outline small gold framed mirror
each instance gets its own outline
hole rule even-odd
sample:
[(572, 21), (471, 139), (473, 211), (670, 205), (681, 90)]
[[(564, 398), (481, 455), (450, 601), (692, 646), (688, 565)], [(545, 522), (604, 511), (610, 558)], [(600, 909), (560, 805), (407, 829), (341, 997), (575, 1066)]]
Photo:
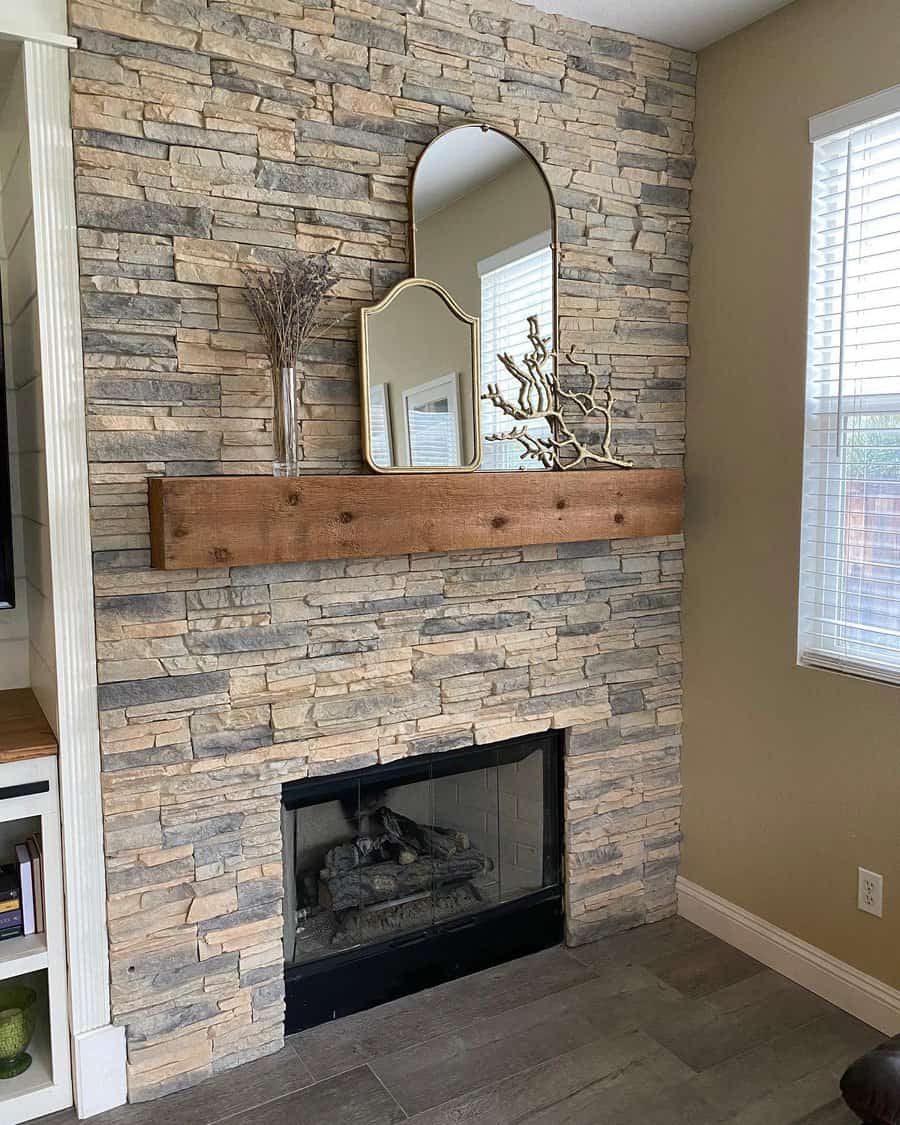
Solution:
[(482, 460), (479, 415), (479, 320), (465, 312), (444, 288), (429, 279), (411, 278), (396, 285), (380, 303), (361, 311), (359, 342), (360, 353), (363, 454), (370, 467), (380, 473), (445, 472), (475, 471)]

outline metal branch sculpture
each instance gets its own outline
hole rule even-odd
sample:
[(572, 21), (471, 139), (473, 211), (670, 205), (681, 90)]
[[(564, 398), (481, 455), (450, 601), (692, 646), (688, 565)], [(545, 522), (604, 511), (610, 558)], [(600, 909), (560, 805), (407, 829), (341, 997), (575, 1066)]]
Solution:
[[(522, 460), (533, 459), (549, 469), (569, 470), (585, 463), (592, 463), (630, 468), (631, 463), (612, 455), (612, 393), (609, 387), (600, 388), (597, 374), (585, 363), (574, 359), (574, 346), (565, 354), (568, 362), (583, 369), (590, 382), (589, 390), (582, 392), (571, 392), (563, 389), (556, 374), (544, 368), (553, 355), (548, 346), (551, 337), (541, 337), (536, 316), (528, 316), (528, 338), (533, 350), (522, 357), (522, 367), (506, 352), (496, 357), (518, 385), (516, 400), (512, 401), (504, 395), (497, 384), (488, 384), (482, 399), (490, 402), (505, 415), (518, 422), (546, 421), (550, 430), (549, 435), (538, 435), (529, 431), (527, 424), (515, 426), (508, 431), (486, 435), (485, 441), (516, 441), (523, 447)], [(599, 449), (592, 449), (579, 441), (563, 413), (566, 404), (578, 411), (583, 418), (594, 417), (601, 420), (603, 433)]]

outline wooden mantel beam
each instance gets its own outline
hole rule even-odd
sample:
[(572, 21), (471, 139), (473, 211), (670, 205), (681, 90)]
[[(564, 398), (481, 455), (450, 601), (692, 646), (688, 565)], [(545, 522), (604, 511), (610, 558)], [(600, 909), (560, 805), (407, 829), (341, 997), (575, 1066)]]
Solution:
[(152, 567), (165, 570), (263, 564), (335, 558), (359, 558), (588, 540), (634, 538), (677, 534), (682, 528), (683, 480), (679, 470), (595, 470), (591, 471), (349, 476), (151, 478), (149, 488)]

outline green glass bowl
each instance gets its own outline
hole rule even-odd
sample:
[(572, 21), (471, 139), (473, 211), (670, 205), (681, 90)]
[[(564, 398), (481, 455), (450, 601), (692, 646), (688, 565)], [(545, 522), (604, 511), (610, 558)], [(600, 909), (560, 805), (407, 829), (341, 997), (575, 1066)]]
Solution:
[(12, 1078), (24, 1072), (31, 1065), (32, 1059), (26, 1051), (34, 1032), (35, 1021), (34, 1006), (38, 996), (33, 989), (19, 984), (0, 988), (0, 1080)]

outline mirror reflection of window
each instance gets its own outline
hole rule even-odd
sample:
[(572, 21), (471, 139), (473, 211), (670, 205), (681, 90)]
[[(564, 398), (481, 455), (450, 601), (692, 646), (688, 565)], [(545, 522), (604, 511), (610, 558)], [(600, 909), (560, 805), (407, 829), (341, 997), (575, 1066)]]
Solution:
[(420, 466), (451, 466), (460, 464), (460, 420), (457, 374), (451, 374), (404, 392), (405, 435), (409, 451), (408, 464)]
[[(532, 349), (528, 339), (527, 317), (536, 315), (542, 335), (551, 336), (553, 323), (553, 259), (548, 231), (478, 263), (481, 285), (481, 378), (482, 392), (490, 384), (497, 385), (506, 401), (516, 402), (520, 385), (498, 360), (498, 354), (507, 353), (518, 361)], [(481, 470), (504, 471), (516, 469), (541, 469), (542, 465), (532, 460), (522, 460), (522, 447), (517, 441), (499, 442), (484, 441)], [(519, 424), (491, 403), (481, 400), (482, 436), (505, 432)], [(549, 436), (550, 428), (546, 420), (526, 423), (528, 431), (537, 437)]]
[(373, 386), (370, 393), (370, 437), (371, 455), (377, 465), (390, 466), (394, 464), (393, 448), (388, 391), (388, 384), (381, 383)]

